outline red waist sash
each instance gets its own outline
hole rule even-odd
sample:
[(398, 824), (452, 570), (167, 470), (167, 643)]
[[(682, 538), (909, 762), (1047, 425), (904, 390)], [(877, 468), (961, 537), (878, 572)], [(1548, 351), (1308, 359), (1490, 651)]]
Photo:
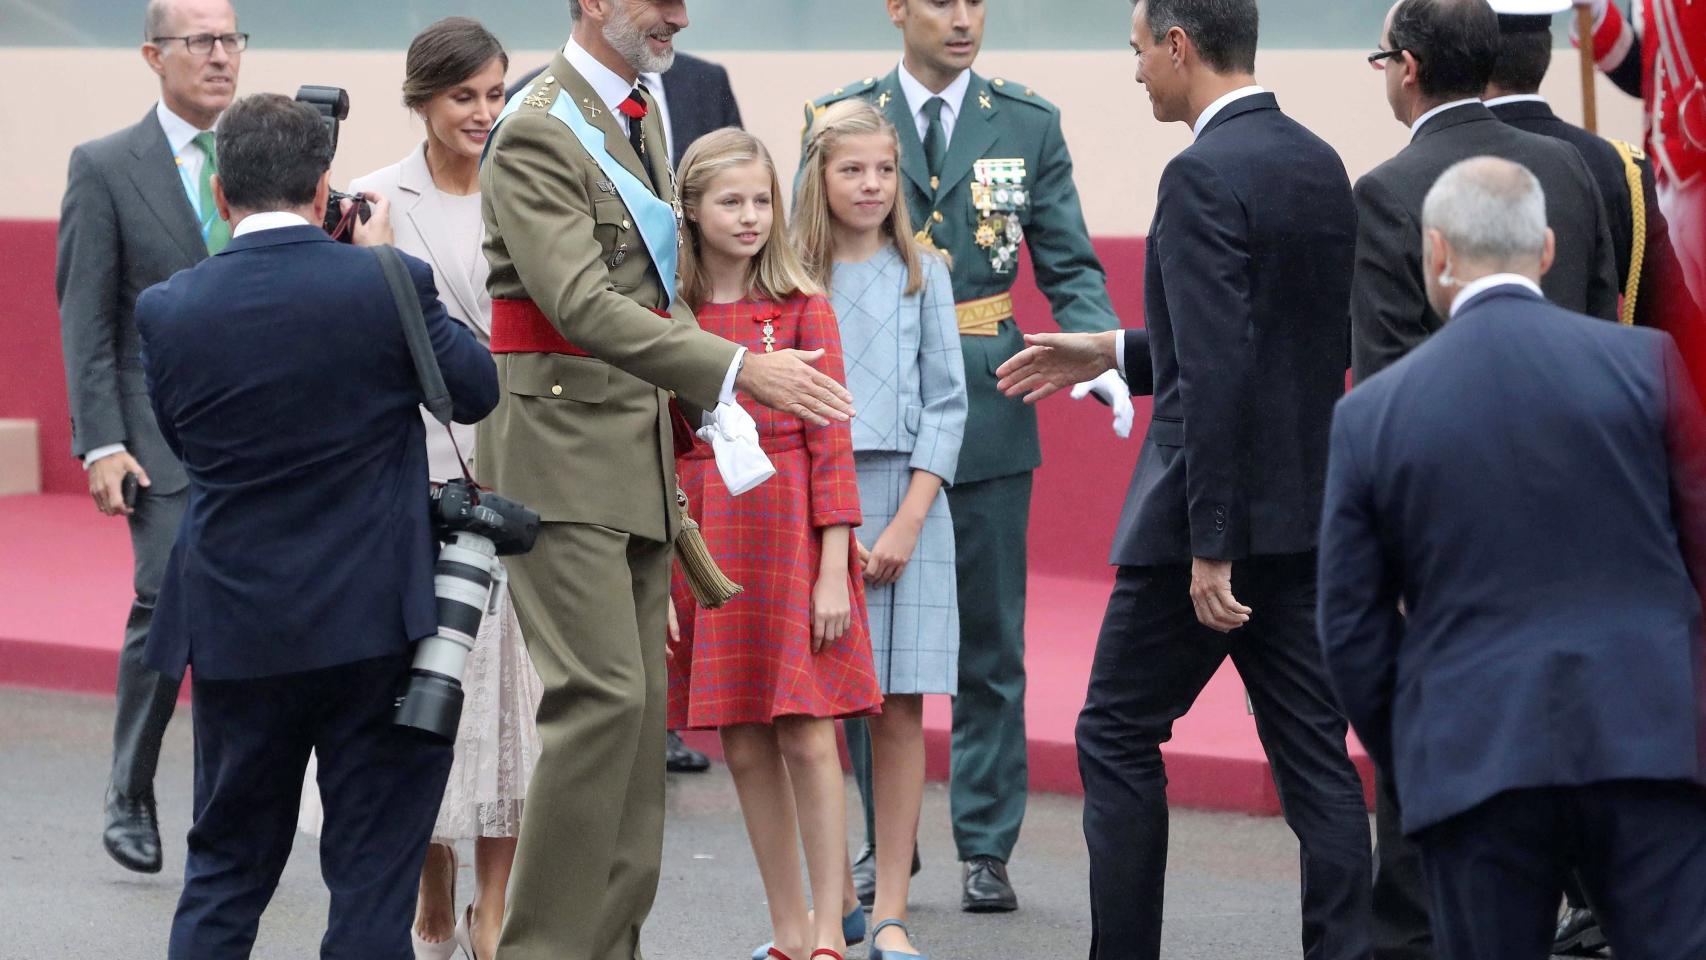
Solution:
[[(520, 353), (548, 353), (591, 358), (591, 354), (564, 338), (533, 300), (493, 298), (490, 349), (493, 354)], [(694, 443), (693, 430), (672, 393), (669, 407), (675, 450), (680, 451), (690, 450)], [(660, 317), (670, 316), (666, 310), (651, 309)]]

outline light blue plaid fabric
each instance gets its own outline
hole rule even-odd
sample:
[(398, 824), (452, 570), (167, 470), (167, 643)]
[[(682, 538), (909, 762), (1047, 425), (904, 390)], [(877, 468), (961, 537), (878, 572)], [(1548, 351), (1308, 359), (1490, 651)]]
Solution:
[[(954, 533), (946, 493), (939, 491), (929, 510), (910, 561), (895, 584), (879, 587), (866, 584), (866, 602), (876, 672), (883, 694), (956, 694), (958, 677), (959, 625)], [(868, 549), (893, 518), (909, 486), (914, 469), (908, 454), (897, 452), (855, 452), (855, 460), (864, 524), (853, 532)]]
[(966, 376), (947, 264), (933, 254), (924, 254), (925, 284), (916, 294), (904, 294), (907, 276), (904, 262), (890, 244), (865, 262), (835, 264), (830, 298), (840, 327), (848, 386), (858, 413), (852, 425), (854, 452), (883, 451), (909, 453), (911, 467), (928, 471), (952, 483), (957, 465), (967, 416)]

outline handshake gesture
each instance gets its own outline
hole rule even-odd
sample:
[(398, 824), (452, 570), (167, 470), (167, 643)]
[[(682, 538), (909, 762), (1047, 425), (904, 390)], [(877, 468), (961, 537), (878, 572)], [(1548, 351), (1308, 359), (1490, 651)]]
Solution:
[(1134, 415), (1129, 388), (1117, 369), (1116, 346), (1119, 330), (1093, 334), (1075, 333), (1026, 334), (1026, 347), (997, 368), (998, 387), (1006, 397), (1023, 397), (1025, 403), (1033, 404), (1063, 388), (1070, 388), (1072, 400), (1093, 394), (1114, 409), (1114, 431), (1121, 438), (1129, 437)]

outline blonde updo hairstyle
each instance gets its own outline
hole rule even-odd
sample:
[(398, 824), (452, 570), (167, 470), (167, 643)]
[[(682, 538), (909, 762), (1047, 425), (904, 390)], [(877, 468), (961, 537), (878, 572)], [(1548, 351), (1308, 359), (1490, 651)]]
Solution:
[(692, 219), (714, 180), (728, 170), (751, 163), (761, 163), (769, 173), (773, 219), (772, 230), (761, 251), (752, 258), (746, 285), (748, 297), (780, 303), (796, 295), (820, 295), (823, 291), (802, 266), (789, 235), (776, 168), (770, 154), (758, 139), (738, 128), (730, 127), (710, 132), (694, 141), (685, 151), (678, 173), (678, 192), (685, 216), (685, 241), (680, 254), (678, 270), (681, 298), (694, 310), (701, 308), (710, 296), (710, 284), (701, 265), (699, 226)]
[[(898, 133), (892, 123), (867, 100), (854, 98), (834, 103), (816, 117), (805, 141), (800, 180), (794, 207), (794, 240), (807, 273), (825, 289), (829, 287), (834, 265), (832, 220), (825, 182), (837, 149), (848, 138), (869, 135), (885, 135), (893, 145), (897, 174), (901, 159)], [(916, 294), (923, 285), (922, 244), (915, 238), (902, 185), (897, 182), (895, 199), (883, 228), (903, 260), (907, 271), (906, 295)]]

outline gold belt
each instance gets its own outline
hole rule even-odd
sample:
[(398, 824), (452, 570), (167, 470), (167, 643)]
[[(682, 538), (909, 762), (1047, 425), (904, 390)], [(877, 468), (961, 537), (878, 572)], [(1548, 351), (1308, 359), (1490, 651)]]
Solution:
[(997, 336), (1001, 321), (1013, 317), (1013, 306), (1011, 293), (1003, 293), (993, 296), (957, 303), (956, 310), (959, 333), (969, 336)]

